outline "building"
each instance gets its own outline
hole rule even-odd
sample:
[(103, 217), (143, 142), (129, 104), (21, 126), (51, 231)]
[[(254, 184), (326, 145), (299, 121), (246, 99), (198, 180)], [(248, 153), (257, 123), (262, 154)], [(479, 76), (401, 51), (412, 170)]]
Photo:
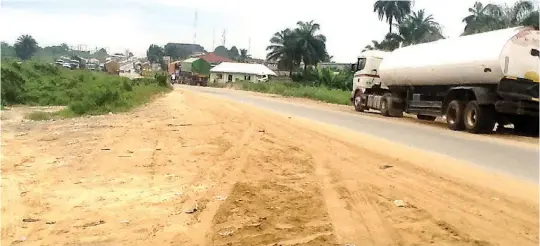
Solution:
[(326, 62), (322, 62), (318, 64), (318, 67), (322, 69), (325, 68), (327, 68), (339, 70), (351, 70), (351, 65), (352, 67), (353, 63), (342, 63)]
[(233, 62), (233, 60), (229, 58), (220, 56), (212, 52), (202, 55), (201, 55), (197, 57), (203, 59), (209, 63), (213, 66), (219, 65), (220, 63), (225, 62)]
[(181, 62), (181, 71), (183, 72), (200, 74), (201, 75), (208, 75), (210, 71), (211, 65), (206, 60), (199, 58), (189, 58)]
[(264, 65), (262, 64), (235, 63), (229, 62), (224, 62), (210, 69), (210, 82), (215, 83), (222, 83), (240, 81), (250, 81), (254, 82), (267, 81), (270, 76), (278, 76), (274, 72)]

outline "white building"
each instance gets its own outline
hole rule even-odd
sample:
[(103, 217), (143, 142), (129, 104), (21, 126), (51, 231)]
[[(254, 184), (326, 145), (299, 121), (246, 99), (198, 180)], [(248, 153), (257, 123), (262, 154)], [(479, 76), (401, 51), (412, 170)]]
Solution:
[(210, 71), (210, 78), (209, 82), (213, 83), (215, 82), (222, 83), (240, 81), (248, 81), (257, 82), (268, 81), (269, 76), (278, 76), (274, 72), (264, 65), (262, 64), (235, 63), (227, 62), (222, 62), (222, 63), (214, 67)]

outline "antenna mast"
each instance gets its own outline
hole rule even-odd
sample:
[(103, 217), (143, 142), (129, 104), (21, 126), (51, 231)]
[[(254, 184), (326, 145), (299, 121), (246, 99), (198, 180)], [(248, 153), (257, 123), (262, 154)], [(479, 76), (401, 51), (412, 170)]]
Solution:
[(193, 31), (194, 31), (193, 38), (193, 44), (197, 43), (196, 42), (196, 35), (197, 21), (198, 15), (198, 11), (196, 8), (194, 18), (194, 24)]
[(213, 34), (212, 47), (212, 51), (215, 50), (215, 26), (213, 29)]
[(224, 29), (222, 35), (222, 44), (225, 48), (226, 42), (226, 29)]

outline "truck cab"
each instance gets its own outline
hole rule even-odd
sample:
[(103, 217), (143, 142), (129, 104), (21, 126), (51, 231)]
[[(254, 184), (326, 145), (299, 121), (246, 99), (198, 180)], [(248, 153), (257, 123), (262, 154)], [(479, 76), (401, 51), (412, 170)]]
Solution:
[(351, 93), (351, 100), (354, 104), (357, 111), (363, 111), (360, 106), (363, 100), (362, 95), (371, 93), (380, 94), (385, 92), (389, 89), (382, 83), (378, 73), (378, 69), (385, 56), (391, 52), (375, 50), (367, 50), (369, 51), (362, 52), (358, 58), (356, 63), (352, 67), (354, 72), (353, 83), (353, 87)]

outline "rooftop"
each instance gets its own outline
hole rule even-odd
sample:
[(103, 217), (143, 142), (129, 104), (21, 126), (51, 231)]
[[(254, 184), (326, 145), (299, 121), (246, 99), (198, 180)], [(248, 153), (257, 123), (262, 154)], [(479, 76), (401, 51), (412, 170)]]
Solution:
[(232, 62), (234, 61), (226, 57), (219, 56), (216, 54), (212, 52), (213, 53), (208, 53), (197, 57), (201, 58), (210, 63), (215, 63), (228, 62)]
[(270, 75), (277, 76), (274, 72), (264, 65), (260, 64), (237, 63), (228, 62), (224, 62), (209, 70), (212, 72), (235, 73), (249, 74), (260, 75)]

